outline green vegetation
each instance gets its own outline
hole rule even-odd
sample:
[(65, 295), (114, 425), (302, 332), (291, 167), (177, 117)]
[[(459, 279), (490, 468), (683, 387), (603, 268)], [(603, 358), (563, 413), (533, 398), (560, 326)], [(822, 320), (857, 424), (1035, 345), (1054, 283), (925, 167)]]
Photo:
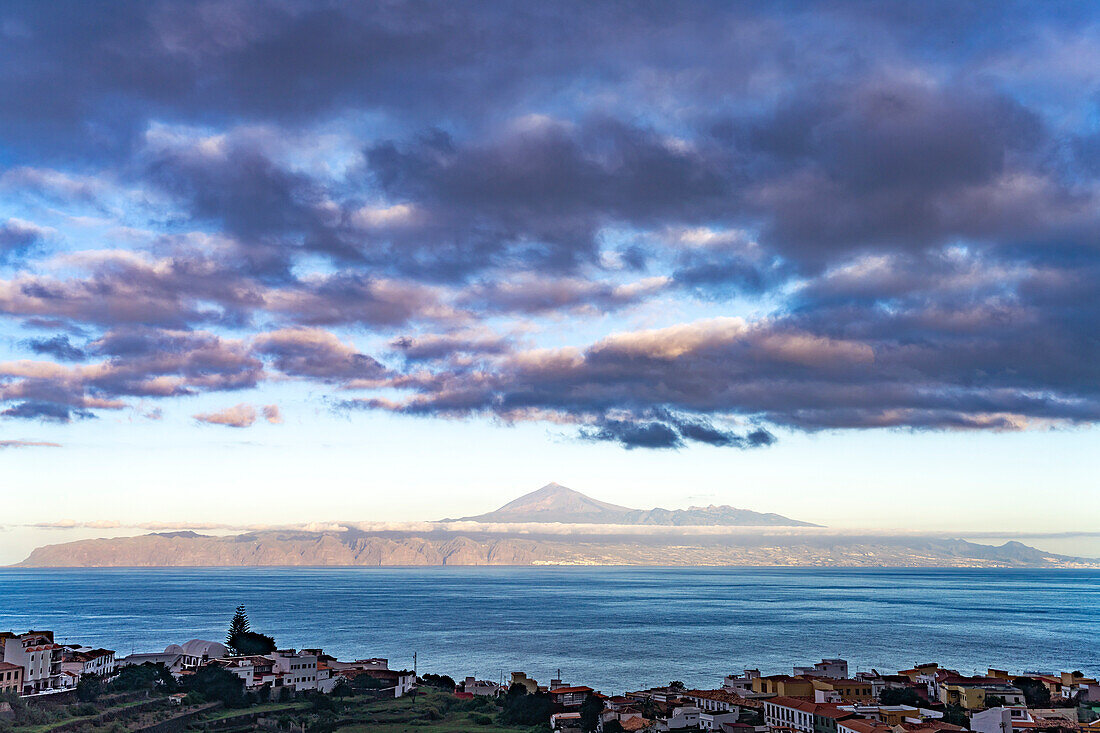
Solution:
[(236, 609), (228, 629), (226, 640), (226, 644), (235, 655), (261, 655), (268, 654), (276, 650), (277, 646), (275, 640), (271, 637), (251, 630), (250, 622), (247, 616), (245, 607), (242, 603)]
[(438, 675), (429, 673), (424, 675), (419, 678), (419, 682), (422, 686), (435, 687), (452, 693), (456, 686), (455, 680), (447, 675)]
[(175, 679), (163, 664), (157, 664), (146, 663), (141, 665), (129, 665), (121, 668), (119, 672), (109, 685), (109, 690), (116, 693), (121, 692), (147, 690), (160, 690), (171, 693), (176, 690), (177, 684)]
[(920, 707), (926, 703), (918, 694), (915, 689), (908, 687), (903, 688), (887, 688), (883, 689), (879, 696), (879, 702), (884, 705), (906, 705)]
[(960, 726), (969, 729), (970, 721), (965, 709), (961, 706), (952, 704), (946, 706), (942, 720), (947, 723)]
[(226, 645), (231, 648), (235, 648), (234, 644), (234, 640), (238, 635), (251, 631), (250, 624), (244, 604), (240, 604), (236, 609), (227, 632)]
[(99, 698), (104, 692), (104, 685), (100, 676), (93, 674), (85, 674), (80, 677), (76, 687), (76, 693), (79, 700), (83, 702), (92, 702)]
[(581, 728), (588, 733), (593, 733), (598, 729), (600, 713), (603, 711), (603, 704), (601, 700), (594, 696), (589, 696), (582, 705), (580, 709), (581, 719)]
[(528, 694), (525, 687), (514, 683), (504, 697), (502, 709), (499, 716), (501, 721), (506, 724), (528, 727), (546, 724), (554, 709), (550, 696), (545, 693)]
[(1017, 677), (1011, 683), (1023, 692), (1027, 706), (1042, 708), (1050, 707), (1051, 698), (1049, 689), (1038, 680), (1028, 677)]
[(133, 700), (114, 704), (106, 703), (94, 704), (85, 702), (56, 708), (45, 708), (28, 705), (25, 701), (13, 695), (0, 695), (0, 700), (11, 703), (15, 719), (9, 722), (0, 722), (0, 731), (16, 733), (46, 733), (60, 726), (79, 721), (86, 721), (90, 724), (99, 718), (113, 715), (124, 712), (129, 709), (150, 704), (148, 699)]
[[(363, 701), (353, 698), (333, 727), (317, 728), (342, 733), (405, 733), (409, 731), (420, 733), (469, 733), (472, 729), (489, 733), (531, 733), (532, 726), (502, 724), (493, 714), (498, 708), (494, 701), (486, 698), (476, 698), (472, 700), (459, 700), (450, 694), (433, 690), (421, 690), (415, 699), (411, 697), (370, 701)], [(549, 714), (533, 728), (539, 731), (546, 731)]]
[(249, 700), (245, 693), (243, 680), (236, 675), (220, 667), (203, 666), (185, 680), (188, 693), (209, 701), (219, 700), (228, 708), (237, 708), (245, 706)]

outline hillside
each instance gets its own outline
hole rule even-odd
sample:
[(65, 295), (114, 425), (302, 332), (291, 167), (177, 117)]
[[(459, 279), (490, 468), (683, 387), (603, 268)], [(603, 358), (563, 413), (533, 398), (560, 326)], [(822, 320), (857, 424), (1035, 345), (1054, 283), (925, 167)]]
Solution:
[(350, 531), (318, 533), (272, 531), (217, 537), (188, 533), (154, 534), (122, 538), (85, 540), (36, 548), (18, 567), (289, 566), (564, 565), (743, 566), (978, 567), (1099, 567), (1099, 561), (1054, 555), (1014, 542), (999, 546), (983, 545), (955, 539), (906, 538), (875, 536), (843, 537), (818, 535), (794, 536), (787, 534), (645, 536), (522, 536), (482, 533), (433, 532), (424, 534), (396, 533), (366, 533)]

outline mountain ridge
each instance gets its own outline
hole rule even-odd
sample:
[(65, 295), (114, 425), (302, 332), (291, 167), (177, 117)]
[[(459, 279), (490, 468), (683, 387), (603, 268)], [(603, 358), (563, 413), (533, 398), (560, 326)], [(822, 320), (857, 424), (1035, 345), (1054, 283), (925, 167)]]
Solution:
[(648, 526), (740, 526), (817, 527), (822, 526), (772, 513), (762, 513), (725, 505), (714, 505), (671, 510), (658, 507), (651, 509), (635, 509), (601, 501), (559, 484), (552, 482), (544, 486), (509, 502), (492, 512), (441, 521), (448, 522), (460, 521), (510, 524), (529, 523), (597, 524), (643, 525)]
[(965, 540), (921, 537), (851, 536), (716, 536), (682, 534), (674, 537), (532, 537), (499, 533), (439, 532), (318, 532), (267, 530), (240, 535), (224, 536), (146, 534), (132, 537), (92, 539), (39, 547), (15, 567), (109, 567), (382, 566), (494, 565), (715, 566), (849, 567), (1100, 567), (1100, 560), (1055, 555), (1014, 541), (999, 546), (974, 543)]

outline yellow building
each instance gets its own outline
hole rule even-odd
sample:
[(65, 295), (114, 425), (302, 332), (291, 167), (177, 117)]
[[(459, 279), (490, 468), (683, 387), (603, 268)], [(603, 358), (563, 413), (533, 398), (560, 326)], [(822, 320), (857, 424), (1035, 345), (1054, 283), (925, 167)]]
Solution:
[(771, 676), (754, 678), (752, 682), (754, 692), (781, 696), (813, 699), (814, 693), (813, 681), (804, 677), (793, 677), (785, 675), (773, 675)]
[(953, 684), (945, 684), (940, 686), (940, 701), (948, 705), (958, 705), (967, 710), (981, 709), (985, 707), (986, 689), (976, 686)]
[(848, 679), (814, 678), (811, 684), (815, 690), (834, 691), (844, 699), (859, 701), (870, 701), (874, 700), (870, 682)]

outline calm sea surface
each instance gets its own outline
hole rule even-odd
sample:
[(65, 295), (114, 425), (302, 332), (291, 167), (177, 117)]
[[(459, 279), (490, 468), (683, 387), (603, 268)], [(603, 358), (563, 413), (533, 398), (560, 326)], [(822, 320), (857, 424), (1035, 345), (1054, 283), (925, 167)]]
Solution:
[(747, 667), (790, 673), (790, 665), (843, 655), (857, 669), (893, 670), (934, 659), (968, 672), (994, 666), (1016, 670), (1080, 669), (1091, 675), (1100, 674), (1100, 571), (631, 568), (432, 568), (398, 569), (281, 568), (0, 570), (0, 629), (53, 628), (60, 640), (106, 646), (121, 652), (152, 651), (196, 637), (221, 640), (236, 604), (246, 604), (254, 629), (273, 635), (281, 646), (321, 647), (343, 658), (388, 657), (393, 667), (412, 666), (412, 652), (418, 652), (419, 670), (494, 679), (521, 669), (545, 683), (559, 667), (565, 680), (614, 693), (680, 678), (690, 685), (719, 686), (723, 675)]

